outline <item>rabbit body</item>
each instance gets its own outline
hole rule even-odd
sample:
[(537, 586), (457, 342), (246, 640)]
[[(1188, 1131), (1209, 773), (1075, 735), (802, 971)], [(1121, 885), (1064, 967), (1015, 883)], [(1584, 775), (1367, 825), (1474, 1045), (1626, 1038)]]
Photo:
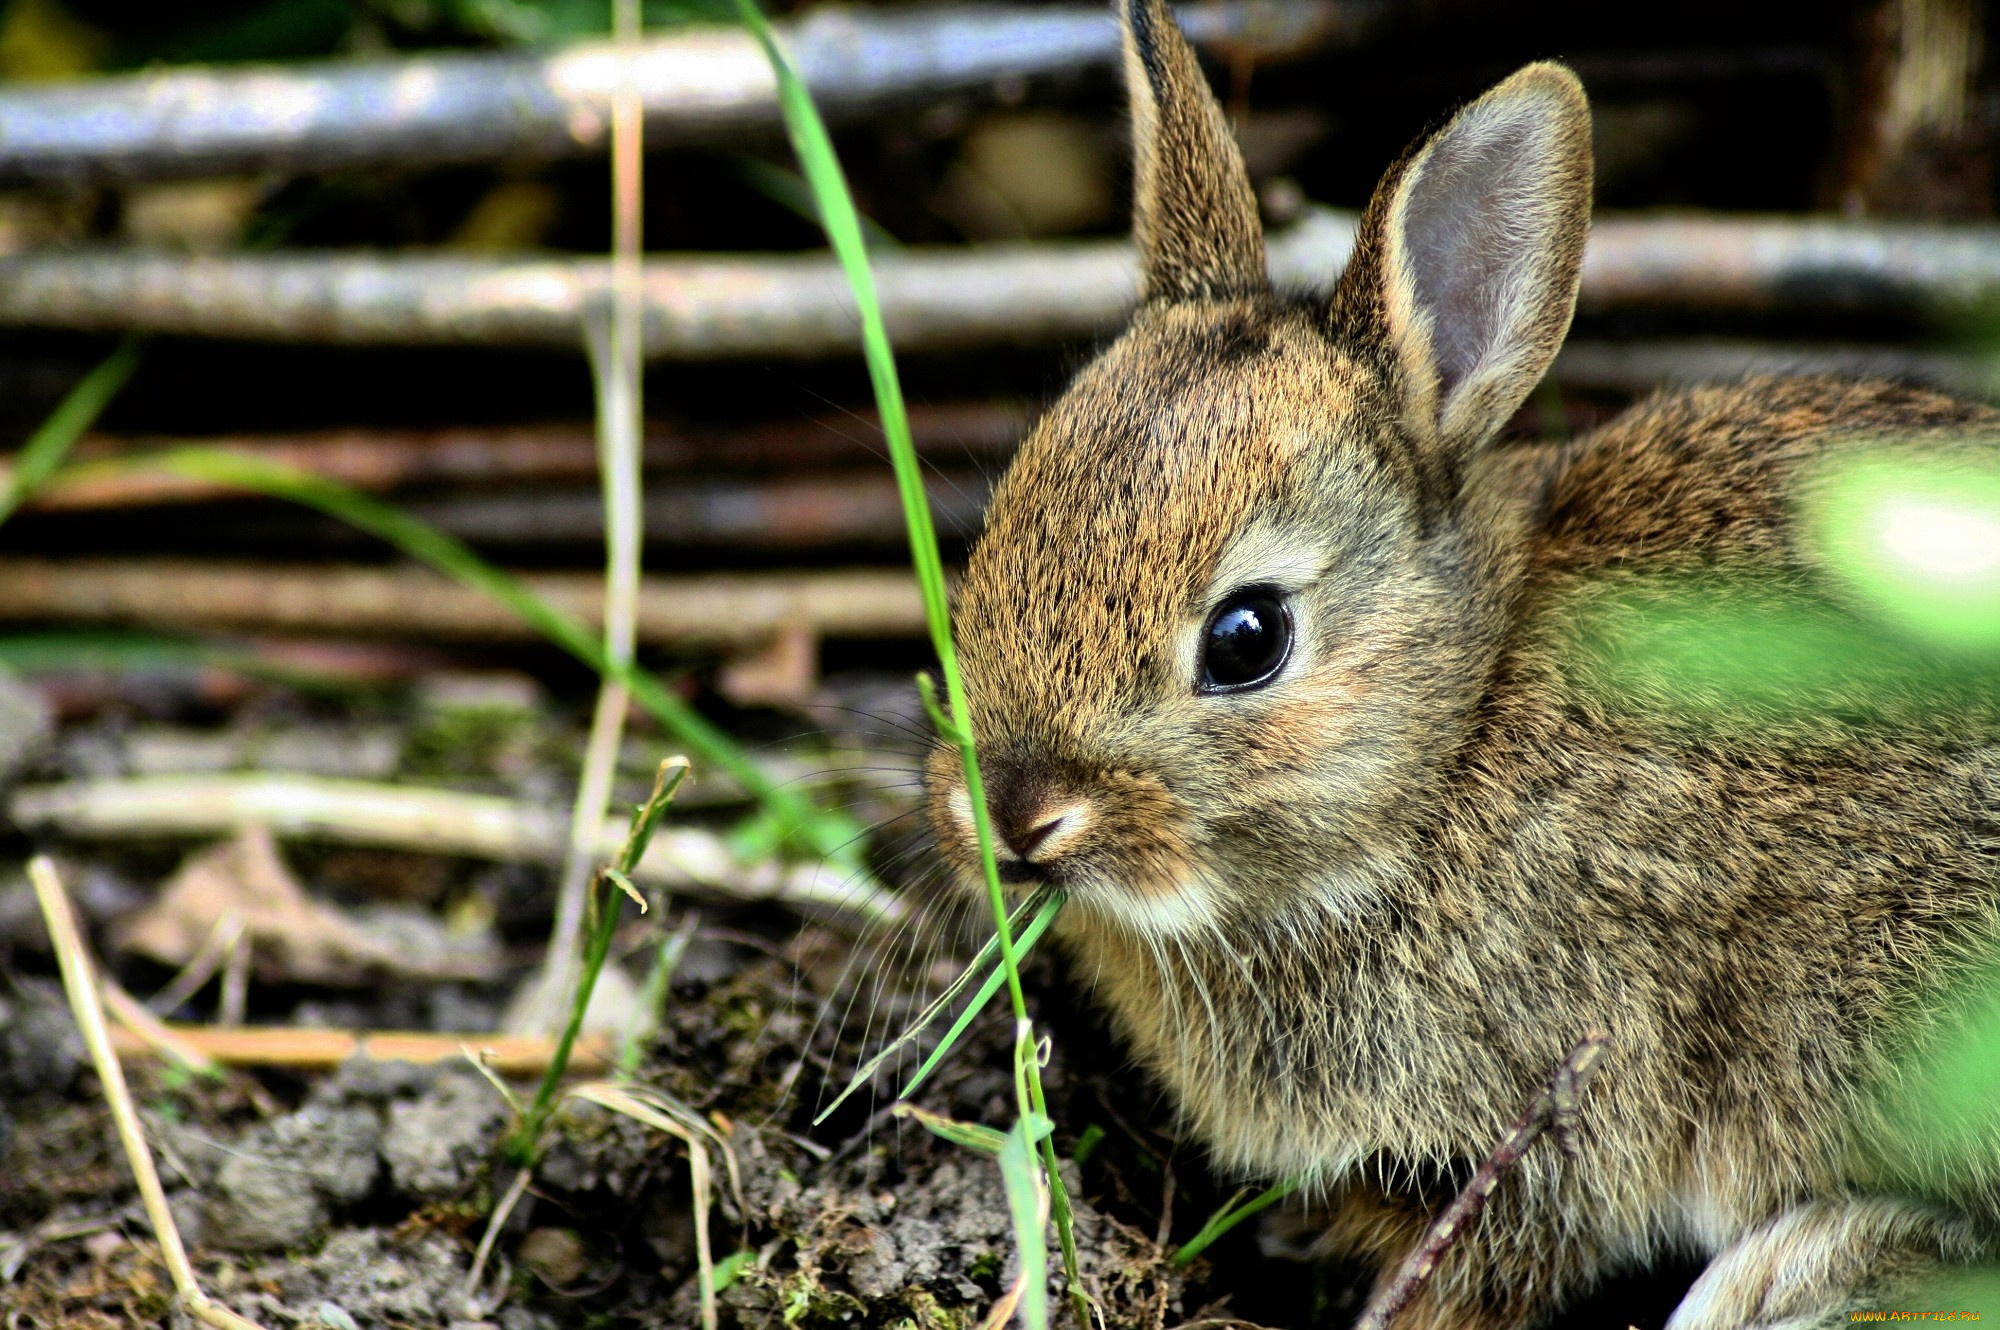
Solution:
[[(1891, 1302), (1909, 1278), (1986, 1255), (2000, 1207), (2000, 1148), (1908, 1196), (1872, 1144), (1884, 1128), (1869, 1097), (1934, 986), (2000, 942), (2000, 718), (1976, 698), (1952, 709), (1871, 704), (1689, 726), (1645, 697), (1578, 682), (1578, 605), (1647, 576), (1744, 568), (1811, 592), (1824, 580), (1797, 537), (1797, 496), (1825, 460), (1894, 439), (1982, 453), (2000, 438), (2000, 413), (1895, 385), (1768, 379), (1659, 397), (1570, 446), (1492, 448), (1489, 440), (1545, 371), (1571, 316), (1589, 192), (1587, 118), (1568, 72), (1535, 65), (1473, 105), (1385, 179), (1331, 301), (1282, 301), (1263, 286), (1261, 243), (1240, 162), (1186, 47), (1155, 3), (1128, 7), (1145, 299), (1133, 322), (1045, 415), (998, 488), (955, 607), (961, 657), (1006, 878), (1062, 884), (1072, 895), (1055, 931), (1222, 1168), (1266, 1180), (1305, 1172), (1325, 1204), (1324, 1250), (1392, 1269), (1581, 1033), (1608, 1029), (1612, 1047), (1582, 1106), (1574, 1156), (1539, 1147), (1506, 1180), (1399, 1325), (1496, 1329), (1536, 1324), (1609, 1273), (1672, 1250), (1710, 1258), (1673, 1327), (1832, 1324)], [(1244, 586), (1281, 599), (1291, 636), (1281, 670), (1252, 687), (1201, 685), (1205, 624)], [(930, 763), (932, 819), (945, 856), (975, 882), (978, 862), (954, 752)]]

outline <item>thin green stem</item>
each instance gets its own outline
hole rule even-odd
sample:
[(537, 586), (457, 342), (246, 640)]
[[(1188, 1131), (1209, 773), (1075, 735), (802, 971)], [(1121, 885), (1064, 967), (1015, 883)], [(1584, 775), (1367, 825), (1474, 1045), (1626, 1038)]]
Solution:
[(629, 833), (613, 868), (600, 873), (591, 884), (588, 903), (590, 912), (582, 973), (572, 998), (569, 1015), (535, 1096), (507, 1149), (516, 1164), (529, 1167), (537, 1156), (544, 1127), (555, 1106), (561, 1082), (585, 1019), (590, 996), (611, 950), (625, 896), (606, 879), (614, 873), (628, 881), (690, 768), (686, 758), (671, 758), (661, 763), (649, 799), (635, 810)]
[[(942, 560), (920, 466), (910, 435), (907, 413), (859, 217), (829, 135), (804, 84), (778, 46), (755, 0), (734, 0), (743, 22), (762, 48), (778, 80), (781, 109), (796, 156), (817, 201), (819, 216), (848, 282), (860, 318), (863, 349), (905, 515), (913, 564), (944, 689), (948, 738), (959, 750), (979, 854), (1009, 996), (1017, 1021), (1029, 1020), (1017, 949), (1000, 880), (973, 725), (951, 635), (948, 598)], [(1063, 1239), (1066, 1272), (1082, 1326), (1088, 1329), (1090, 1320), (1075, 1261), (1069, 1209), (1051, 1143), (1044, 1138), (1043, 1153), (1054, 1213)], [(1032, 1059), (1024, 1070), (1030, 1103), (1044, 1103), (1038, 1067)]]
[(1177, 1267), (1185, 1266), (1214, 1242), (1243, 1221), (1289, 1195), (1303, 1183), (1305, 1174), (1294, 1175), (1267, 1189), (1239, 1206), (1243, 1193), (1239, 1193), (1213, 1215), (1196, 1235), (1174, 1252), (1171, 1263)]

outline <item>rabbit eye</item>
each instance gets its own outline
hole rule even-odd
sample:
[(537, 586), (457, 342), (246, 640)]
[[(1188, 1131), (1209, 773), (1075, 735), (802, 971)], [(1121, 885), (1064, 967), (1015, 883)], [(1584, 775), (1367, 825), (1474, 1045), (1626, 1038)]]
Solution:
[(1291, 618), (1277, 590), (1267, 587), (1252, 587), (1236, 592), (1211, 617), (1203, 632), (1200, 692), (1212, 693), (1245, 690), (1268, 682), (1280, 671), (1288, 656), (1292, 638)]

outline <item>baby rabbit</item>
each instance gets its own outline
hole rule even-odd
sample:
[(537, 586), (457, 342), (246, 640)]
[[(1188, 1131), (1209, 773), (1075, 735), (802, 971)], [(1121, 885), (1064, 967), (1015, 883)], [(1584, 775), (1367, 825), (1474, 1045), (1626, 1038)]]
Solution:
[[(1257, 205), (1230, 131), (1161, 0), (1123, 0), (1144, 301), (1129, 326), (1044, 416), (998, 488), (957, 597), (956, 628), (1006, 879), (1068, 889), (1056, 934), (1221, 1167), (1264, 1180), (1306, 1171), (1326, 1206), (1326, 1252), (1391, 1269), (1581, 1034), (1602, 1026), (1613, 1042), (1582, 1105), (1576, 1156), (1533, 1150), (1398, 1324), (1456, 1330), (1532, 1326), (1616, 1271), (1674, 1252), (1708, 1260), (1673, 1328), (1835, 1325), (1852, 1309), (1893, 1307), (1910, 1279), (1990, 1254), (2000, 1151), (1924, 1196), (1902, 1194), (1870, 1150), (1868, 1085), (1889, 1066), (1922, 993), (2000, 940), (2000, 728), (1987, 716), (1882, 730), (1839, 716), (1702, 734), (1573, 683), (1566, 605), (1606, 579), (1724, 566), (1770, 569), (1811, 590), (1820, 576), (1794, 540), (1794, 482), (1821, 459), (1888, 434), (1983, 450), (2000, 432), (1997, 413), (1895, 385), (1776, 379), (1664, 396), (1564, 448), (1488, 446), (1547, 370), (1572, 318), (1591, 200), (1590, 121), (1579, 81), (1555, 63), (1528, 66), (1467, 107), (1389, 171), (1365, 213), (1351, 263), (1330, 299), (1280, 299), (1268, 288)], [(955, 754), (939, 749), (928, 768), (930, 814), (944, 855), (967, 884), (980, 877)]]

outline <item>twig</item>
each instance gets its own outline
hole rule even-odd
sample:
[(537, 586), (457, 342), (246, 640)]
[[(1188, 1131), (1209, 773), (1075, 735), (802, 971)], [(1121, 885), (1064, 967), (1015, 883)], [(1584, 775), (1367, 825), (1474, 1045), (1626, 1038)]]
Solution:
[(1355, 1330), (1384, 1330), (1414, 1297), (1467, 1226), (1477, 1218), (1504, 1175), (1515, 1166), (1544, 1131), (1554, 1129), (1566, 1155), (1576, 1155), (1574, 1135), (1579, 1098), (1608, 1043), (1608, 1032), (1593, 1029), (1583, 1036), (1532, 1099), (1497, 1146), (1446, 1210), (1434, 1221), (1391, 1279), (1379, 1289), (1355, 1324)]
[[(20, 826), (51, 827), (79, 837), (226, 835), (249, 822), (267, 827), (275, 834), (513, 862), (559, 863), (565, 834), (563, 819), (544, 807), (495, 796), (276, 773), (144, 777), (22, 788), (13, 795), (8, 813)], [(697, 827), (662, 828), (630, 875), (637, 882), (739, 899), (777, 899), (887, 920), (901, 917), (903, 906), (895, 894), (866, 877), (809, 863), (739, 865), (720, 836)], [(625, 829), (614, 819), (606, 818), (597, 851), (608, 856), (624, 842)]]
[[(607, 300), (612, 276), (607, 260), (289, 253), (188, 258), (148, 253), (50, 251), (0, 258), (0, 324), (304, 342), (576, 345), (586, 312)], [(1602, 217), (1596, 221), (1585, 255), (1579, 296), (1582, 311), (1690, 309), (1917, 313), (1940, 318), (1980, 313), (2000, 294), (2000, 227), (1827, 219)], [(1123, 241), (1054, 242), (903, 250), (874, 259), (882, 318), (896, 346), (906, 351), (1049, 342), (1101, 336), (1127, 317), (1138, 289), (1134, 251)], [(853, 354), (861, 344), (859, 312), (834, 259), (803, 255), (654, 257), (644, 264), (646, 353), (652, 357), (688, 360)], [(1267, 242), (1270, 273), (1282, 288), (1325, 290), (1338, 278), (1352, 250), (1354, 215), (1315, 208)]]
[[(586, 155), (601, 152), (618, 63), (615, 45), (599, 40), (544, 54), (460, 54), (224, 70), (180, 69), (5, 91), (0, 97), (0, 181), (75, 181), (312, 171), (377, 163), (415, 164)], [(928, 105), (951, 93), (983, 94), (1008, 80), (1056, 77), (1116, 62), (1118, 29), (1106, 9), (1087, 4), (1043, 7), (964, 6), (817, 12), (783, 26), (788, 45), (823, 104), (848, 119), (902, 105)], [(696, 142), (777, 125), (774, 84), (742, 33), (697, 29), (645, 42), (637, 71), (646, 117), (662, 142)], [(1180, 19), (1195, 40), (1253, 49), (1267, 59), (1295, 54), (1326, 43), (1353, 44), (1391, 7), (1379, 0), (1189, 4)]]
[[(481, 641), (525, 641), (537, 639), (536, 628), (478, 591), (424, 569), (376, 569), (177, 560), (21, 559), (0, 559), (0, 620), (117, 623), (174, 630), (235, 629), (334, 636), (345, 634)], [(645, 578), (638, 594), (638, 637), (641, 644), (756, 648), (783, 628), (797, 626), (825, 636), (916, 637), (925, 632), (921, 596), (907, 573), (884, 569), (814, 573), (730, 574)], [(538, 574), (520, 579), (536, 594), (589, 625), (602, 622), (602, 578), (587, 574)]]
[[(593, 425), (548, 424), (397, 429), (363, 428), (191, 438), (86, 434), (69, 452), (71, 463), (100, 462), (173, 448), (224, 449), (326, 477), (375, 493), (413, 485), (473, 487), (595, 480), (599, 473), (599, 451)], [(742, 428), (708, 431), (648, 421), (642, 447), (647, 470), (705, 474), (720, 460), (743, 470), (818, 470), (878, 459), (884, 446), (879, 428), (866, 412), (815, 420), (777, 419)], [(918, 453), (940, 460), (996, 464), (1009, 456), (1033, 419), (1027, 404), (988, 400), (912, 405), (909, 416)], [(100, 509), (202, 501), (237, 496), (229, 486), (177, 473), (73, 465), (23, 505), (30, 510)]]
[(467, 1315), (475, 1315), (474, 1305), (485, 1267), (499, 1236), (530, 1183), (534, 1172), (531, 1167), (521, 1166), (493, 1209), (464, 1282), (462, 1297), (467, 1306)]
[(221, 1330), (260, 1330), (256, 1323), (209, 1299), (198, 1283), (173, 1217), (104, 1019), (88, 954), (54, 865), (46, 856), (37, 855), (27, 866), (56, 953), (74, 1018), (91, 1057), (149, 1219), (180, 1300), (190, 1316)]
[[(555, 1040), (541, 1036), (382, 1031), (377, 1032), (257, 1026), (228, 1028), (162, 1023), (154, 1033), (112, 1030), (112, 1045), (120, 1054), (141, 1056), (178, 1050), (186, 1057), (229, 1066), (269, 1066), (308, 1070), (332, 1069), (353, 1058), (431, 1064), (462, 1056), (468, 1045), (481, 1054), (483, 1067), (503, 1075), (522, 1076), (542, 1074), (553, 1055)], [(609, 1067), (612, 1045), (607, 1037), (586, 1037), (572, 1054), (572, 1067), (580, 1073), (597, 1073)]]

